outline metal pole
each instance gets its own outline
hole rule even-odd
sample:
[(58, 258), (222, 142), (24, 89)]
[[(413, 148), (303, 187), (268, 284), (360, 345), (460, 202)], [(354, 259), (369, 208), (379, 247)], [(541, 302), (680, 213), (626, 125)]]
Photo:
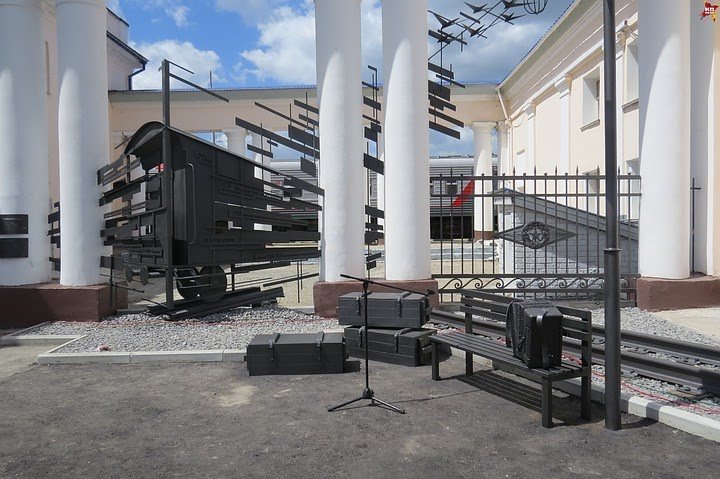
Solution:
[(616, 78), (615, 0), (603, 0), (604, 32), (604, 98), (605, 144), (606, 196), (606, 247), (604, 253), (605, 358), (605, 405), (606, 409), (605, 428), (612, 430), (621, 430), (621, 345), (620, 324), (620, 250), (618, 246), (617, 161)]
[(163, 60), (161, 68), (162, 72), (162, 81), (163, 97), (162, 101), (163, 115), (162, 148), (162, 163), (163, 167), (162, 178), (162, 193), (166, 219), (166, 229), (164, 251), (166, 267), (166, 306), (170, 309), (174, 308), (174, 273), (173, 260), (174, 216), (173, 191), (173, 176), (172, 153), (170, 130), (170, 65), (168, 60)]

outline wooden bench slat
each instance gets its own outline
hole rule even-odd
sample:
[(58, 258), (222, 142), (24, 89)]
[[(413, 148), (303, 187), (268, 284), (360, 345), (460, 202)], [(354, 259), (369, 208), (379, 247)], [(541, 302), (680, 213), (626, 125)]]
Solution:
[(495, 294), (476, 290), (462, 289), (461, 294), (468, 297), (486, 299), (494, 302), (510, 304), (512, 302), (517, 300), (515, 298), (503, 296)]
[(563, 313), (563, 327), (570, 329), (574, 329), (582, 332), (586, 332), (586, 333), (590, 331), (590, 326), (588, 322), (567, 317)]
[(472, 338), (469, 334), (463, 333), (451, 333), (447, 334), (432, 336), (430, 341), (446, 344), (452, 347), (464, 350), (473, 354), (504, 363), (505, 365), (522, 370), (527, 370), (527, 374), (547, 379), (558, 380), (559, 377), (574, 377), (582, 373), (582, 366), (564, 361), (561, 366), (547, 369), (530, 369), (518, 358), (514, 356), (511, 349), (487, 339), (483, 339), (478, 337)]
[(464, 306), (460, 306), (460, 311), (464, 313), (468, 313), (472, 315), (485, 317), (491, 319), (504, 322), (506, 321), (506, 315), (486, 310)]
[(485, 310), (487, 310), (501, 314), (504, 316), (506, 316), (508, 308), (508, 304), (494, 302), (485, 300), (481, 300), (464, 297), (461, 300), (462, 304), (471, 307), (479, 308)]
[(578, 340), (582, 341), (586, 341), (590, 340), (590, 339), (587, 332), (576, 331), (574, 330), (564, 329), (563, 334), (563, 336), (572, 338)]
[(591, 320), (592, 316), (592, 312), (591, 311), (574, 308), (563, 306), (556, 306), (560, 312), (566, 315), (576, 317), (586, 321)]

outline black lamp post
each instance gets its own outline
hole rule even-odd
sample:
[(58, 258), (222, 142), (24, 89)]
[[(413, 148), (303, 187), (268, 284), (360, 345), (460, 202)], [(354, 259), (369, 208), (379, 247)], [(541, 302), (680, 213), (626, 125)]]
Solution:
[(615, 0), (603, 0), (604, 34), (604, 92), (605, 140), (606, 200), (606, 247), (604, 253), (604, 296), (605, 318), (605, 403), (606, 409), (605, 428), (618, 431), (621, 427), (621, 389), (620, 322), (620, 250), (618, 246), (617, 164), (617, 134), (616, 67)]

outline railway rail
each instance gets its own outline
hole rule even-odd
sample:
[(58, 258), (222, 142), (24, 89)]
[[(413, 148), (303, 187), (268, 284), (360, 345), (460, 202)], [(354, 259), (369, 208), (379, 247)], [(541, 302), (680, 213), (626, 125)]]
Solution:
[[(680, 386), (690, 387), (703, 392), (720, 395), (720, 349), (704, 345), (679, 341), (668, 338), (623, 330), (621, 342), (621, 359), (624, 372), (663, 381)], [(494, 340), (505, 340), (505, 322), (483, 319), (473, 317), (473, 331)], [(600, 326), (593, 326), (593, 364), (604, 365), (605, 354), (604, 341), (604, 328)], [(431, 322), (443, 324), (456, 328), (464, 329), (464, 318), (450, 312), (434, 311), (431, 315)], [(580, 343), (573, 340), (564, 340), (565, 350), (575, 354), (580, 354)]]

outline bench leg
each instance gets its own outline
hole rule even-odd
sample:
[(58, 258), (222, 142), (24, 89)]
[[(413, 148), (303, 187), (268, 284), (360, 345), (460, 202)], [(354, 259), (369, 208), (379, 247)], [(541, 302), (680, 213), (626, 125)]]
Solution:
[(466, 375), (471, 376), (474, 374), (474, 367), (473, 354), (469, 352), (466, 352)]
[(435, 342), (431, 342), (431, 357), (432, 381), (440, 381), (439, 368), (438, 345), (439, 344)]
[(587, 375), (582, 377), (581, 382), (581, 417), (586, 420), (591, 420), (592, 416), (591, 411), (592, 385), (591, 379), (589, 375)]
[(553, 428), (552, 415), (552, 385), (550, 381), (546, 380), (542, 380), (542, 426), (546, 428)]

